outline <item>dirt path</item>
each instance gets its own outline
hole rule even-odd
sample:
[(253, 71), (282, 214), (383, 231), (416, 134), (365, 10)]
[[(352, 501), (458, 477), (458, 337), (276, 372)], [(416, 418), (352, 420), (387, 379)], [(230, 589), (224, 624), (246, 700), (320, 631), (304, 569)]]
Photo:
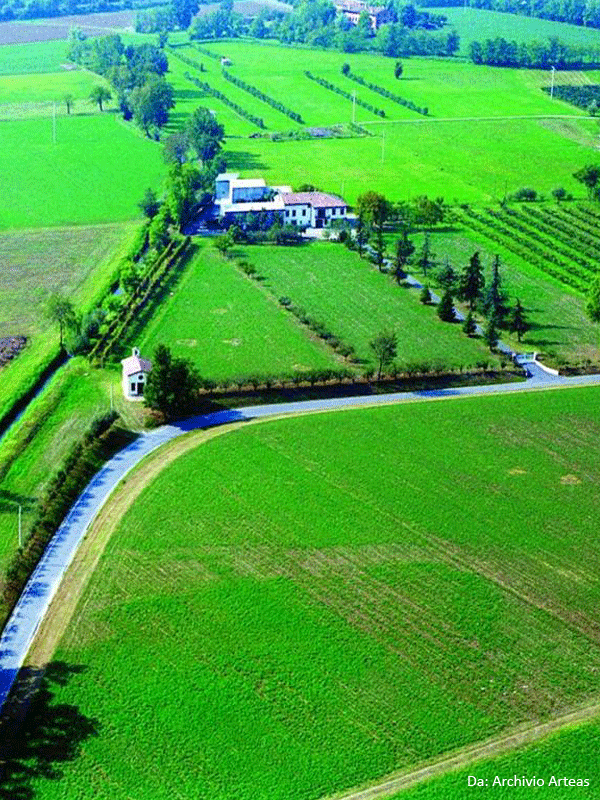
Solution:
[(379, 783), (365, 788), (355, 789), (349, 793), (330, 796), (323, 800), (373, 800), (390, 796), (423, 782), (448, 773), (457, 771), (477, 762), (498, 756), (534, 742), (564, 728), (591, 720), (600, 715), (600, 701), (578, 708), (547, 722), (521, 727), (503, 736), (465, 747), (451, 754), (412, 770), (391, 774)]

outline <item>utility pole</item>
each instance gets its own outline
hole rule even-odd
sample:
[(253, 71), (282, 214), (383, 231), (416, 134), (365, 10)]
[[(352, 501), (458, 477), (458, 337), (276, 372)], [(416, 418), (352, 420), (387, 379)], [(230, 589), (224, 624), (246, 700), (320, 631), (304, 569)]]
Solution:
[(22, 546), (22, 507), (19, 503), (18, 510), (18, 534), (19, 548), (23, 547)]
[(384, 162), (384, 158), (385, 138), (385, 130), (386, 129), (382, 128), (382, 140), (381, 161), (382, 165)]
[(352, 119), (352, 123), (355, 124), (356, 118), (356, 90), (353, 90), (353, 98)]
[(555, 78), (555, 72), (556, 70), (554, 66), (551, 66), (551, 71), (552, 69), (551, 76), (551, 87), (550, 98), (553, 99), (554, 88)]

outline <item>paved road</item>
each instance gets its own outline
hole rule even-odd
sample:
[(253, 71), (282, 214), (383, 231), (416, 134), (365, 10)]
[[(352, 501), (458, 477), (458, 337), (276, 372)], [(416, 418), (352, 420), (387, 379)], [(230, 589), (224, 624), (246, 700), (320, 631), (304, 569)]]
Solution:
[(246, 407), (242, 409), (221, 411), (195, 417), (142, 434), (137, 440), (113, 457), (94, 477), (80, 496), (47, 547), (37, 567), (27, 584), (0, 638), (0, 709), (4, 702), (49, 605), (90, 524), (120, 480), (148, 454), (165, 443), (190, 431), (222, 425), (237, 421), (281, 415), (333, 409), (456, 397), (547, 389), (556, 386), (600, 385), (600, 375), (584, 376), (568, 378), (549, 375), (536, 364), (526, 364), (531, 376), (526, 382), (452, 388), (369, 396), (335, 398)]

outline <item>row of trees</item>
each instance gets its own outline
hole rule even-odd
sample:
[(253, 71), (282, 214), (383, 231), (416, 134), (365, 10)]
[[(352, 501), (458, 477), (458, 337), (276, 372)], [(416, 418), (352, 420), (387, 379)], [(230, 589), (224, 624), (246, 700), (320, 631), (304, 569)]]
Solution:
[(517, 42), (513, 40), (509, 41), (501, 37), (471, 42), (468, 52), (473, 63), (505, 67), (548, 69), (553, 66), (557, 69), (580, 69), (584, 64), (597, 63), (600, 58), (600, 47), (571, 46), (559, 41), (556, 37), (551, 37), (545, 42)]
[(472, 7), (481, 8), (522, 15), (572, 23), (578, 25), (600, 28), (600, 3), (596, 0), (570, 0), (566, 2), (558, 2), (554, 0), (537, 0), (533, 2), (525, 3), (521, 0), (428, 0), (428, 6), (458, 6), (462, 7), (466, 4)]

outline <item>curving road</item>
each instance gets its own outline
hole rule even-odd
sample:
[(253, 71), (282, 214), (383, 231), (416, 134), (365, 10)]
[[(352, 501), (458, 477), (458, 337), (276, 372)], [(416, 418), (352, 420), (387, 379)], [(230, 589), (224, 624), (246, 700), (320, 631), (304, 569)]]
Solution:
[(351, 407), (369, 406), (447, 398), (547, 389), (557, 387), (600, 385), (600, 375), (580, 376), (568, 378), (548, 374), (537, 362), (529, 362), (524, 365), (530, 376), (526, 382), (418, 391), (383, 395), (336, 398), (247, 407), (235, 410), (225, 410), (195, 417), (142, 434), (139, 438), (108, 461), (94, 477), (80, 496), (48, 545), (14, 609), (0, 638), (0, 710), (25, 659), (30, 646), (62, 579), (91, 523), (121, 479), (146, 456), (165, 443), (194, 430), (254, 419)]

